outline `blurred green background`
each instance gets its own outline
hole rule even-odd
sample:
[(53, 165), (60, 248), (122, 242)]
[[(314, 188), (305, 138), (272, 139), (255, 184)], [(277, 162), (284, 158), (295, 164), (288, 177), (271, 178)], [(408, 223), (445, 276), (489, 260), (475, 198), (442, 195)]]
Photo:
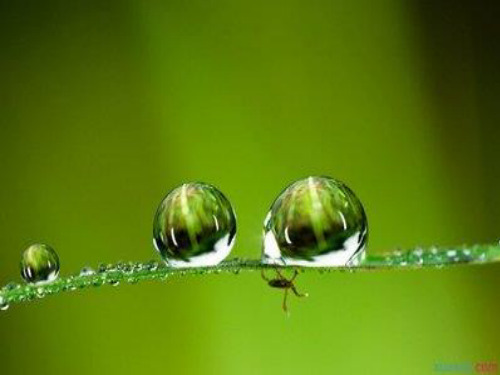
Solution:
[[(500, 168), (498, 164), (500, 79), (498, 6), (468, 2), (336, 1), (193, 0), (195, 1), (88, 1), (2, 2), (0, 8), (0, 284), (20, 279), (18, 266), (22, 250), (34, 240), (52, 244), (60, 255), (63, 275), (77, 272), (82, 266), (121, 260), (145, 260), (156, 256), (151, 243), (153, 214), (164, 193), (184, 181), (199, 180), (217, 185), (234, 204), (239, 224), (238, 239), (231, 256), (260, 257), (262, 222), (273, 199), (288, 183), (311, 174), (329, 175), (343, 180), (360, 196), (369, 217), (371, 253), (401, 247), (440, 245), (496, 241), (500, 233)], [(287, 319), (280, 309), (281, 292), (269, 289), (256, 273), (206, 276), (64, 294), (37, 303), (15, 306), (0, 315), (1, 374), (177, 373), (188, 374), (431, 374), (436, 362), (499, 361), (500, 355), (499, 265), (408, 272), (305, 274), (298, 279), (299, 288), (310, 293), (309, 300), (290, 299), (292, 315)]]

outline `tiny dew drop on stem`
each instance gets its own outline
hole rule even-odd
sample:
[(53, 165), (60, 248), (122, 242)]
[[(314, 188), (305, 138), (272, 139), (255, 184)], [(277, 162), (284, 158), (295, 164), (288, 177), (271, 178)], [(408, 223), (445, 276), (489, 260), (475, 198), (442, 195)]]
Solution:
[(9, 305), (5, 300), (3, 296), (0, 296), (0, 310), (4, 311), (8, 309), (9, 307)]
[(95, 271), (90, 267), (83, 267), (81, 270), (79, 275), (82, 276), (90, 276), (95, 274)]
[(57, 253), (49, 245), (43, 244), (33, 244), (23, 252), (20, 266), (23, 279), (29, 283), (40, 285), (40, 284), (49, 283), (55, 280), (59, 274), (60, 265)]

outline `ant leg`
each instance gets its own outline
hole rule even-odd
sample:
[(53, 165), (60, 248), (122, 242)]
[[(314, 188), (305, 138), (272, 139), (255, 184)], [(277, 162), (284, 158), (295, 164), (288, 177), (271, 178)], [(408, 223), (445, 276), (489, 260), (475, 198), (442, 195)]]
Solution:
[(284, 296), (282, 304), (282, 308), (285, 313), (288, 314), (287, 298), (288, 294), (288, 287), (284, 292)]
[(275, 270), (279, 277), (282, 279), (286, 280), (286, 279), (282, 273), (281, 272), (279, 268), (277, 267), (276, 266)]
[(289, 280), (291, 283), (296, 279), (299, 274), (298, 270), (296, 269), (295, 268), (293, 277)]
[(261, 271), (261, 275), (262, 279), (266, 281), (267, 282), (271, 281), (272, 280), (265, 275), (265, 271), (263, 268)]
[(308, 294), (306, 293), (302, 293), (298, 292), (295, 286), (293, 285), (292, 284), (291, 288), (294, 294), (298, 297), (308, 297)]

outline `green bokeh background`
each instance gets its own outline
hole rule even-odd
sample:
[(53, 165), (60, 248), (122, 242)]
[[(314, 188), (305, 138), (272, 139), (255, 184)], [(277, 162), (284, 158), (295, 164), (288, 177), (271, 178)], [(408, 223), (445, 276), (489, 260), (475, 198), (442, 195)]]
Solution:
[[(197, 0), (193, 1), (78, 1), (2, 2), (0, 8), (0, 284), (19, 279), (20, 252), (33, 241), (47, 242), (57, 249), (65, 276), (87, 265), (124, 260), (145, 260), (156, 256), (152, 246), (152, 219), (157, 205), (167, 191), (185, 181), (200, 180), (217, 185), (234, 204), (240, 229), (232, 256), (260, 257), (261, 225), (273, 198), (290, 182), (311, 174), (331, 175), (345, 181), (361, 198), (370, 221), (370, 252), (403, 247), (496, 241), (500, 233), (500, 170), (498, 156), (500, 133), (499, 28), (496, 5), (472, 5), (468, 2), (368, 1)], [(499, 265), (478, 267), (373, 273), (303, 274), (297, 284), (311, 295), (308, 300), (291, 299), (292, 315), (287, 319), (280, 309), (281, 292), (267, 288), (256, 273), (204, 276), (66, 294), (30, 304), (15, 306), (0, 315), (1, 340), (0, 369), (1, 374), (177, 373), (184, 374), (432, 374), (435, 362), (500, 361)]]

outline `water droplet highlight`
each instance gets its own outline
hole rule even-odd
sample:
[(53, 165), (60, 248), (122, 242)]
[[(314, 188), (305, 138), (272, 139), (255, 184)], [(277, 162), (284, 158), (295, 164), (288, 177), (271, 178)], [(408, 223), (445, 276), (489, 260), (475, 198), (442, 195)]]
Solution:
[(264, 222), (264, 237), (262, 261), (267, 264), (307, 266), (312, 267), (333, 267), (356, 266), (364, 259), (368, 235), (367, 219), (362, 204), (353, 192), (344, 184), (334, 179), (326, 177), (309, 177), (298, 181), (286, 188), (274, 202)]
[(235, 241), (236, 229), (236, 218), (230, 203), (224, 195), (216, 188), (210, 185), (202, 183), (188, 183), (180, 186), (171, 191), (160, 204), (154, 220), (154, 245), (168, 265), (174, 267), (189, 267), (212, 266), (219, 263), (228, 256)]
[(45, 244), (34, 244), (27, 248), (22, 255), (21, 265), (21, 274), (24, 280), (33, 284), (41, 284), (53, 282), (58, 276), (60, 267), (58, 255), (51, 247)]
[(9, 308), (9, 304), (6, 301), (3, 296), (0, 296), (0, 310), (3, 311), (7, 310)]

